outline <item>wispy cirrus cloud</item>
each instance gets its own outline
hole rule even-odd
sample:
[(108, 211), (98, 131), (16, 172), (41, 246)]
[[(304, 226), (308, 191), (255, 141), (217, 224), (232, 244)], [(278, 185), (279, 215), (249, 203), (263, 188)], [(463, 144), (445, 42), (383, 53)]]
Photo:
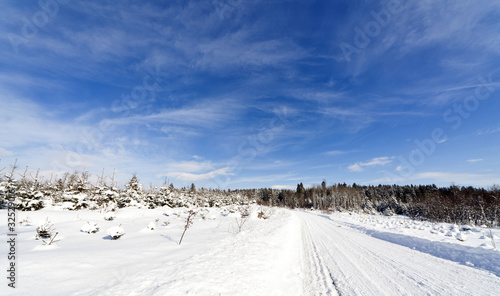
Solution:
[(166, 169), (170, 171), (185, 172), (193, 173), (194, 172), (206, 171), (213, 170), (214, 168), (214, 164), (210, 161), (200, 161), (193, 160), (189, 161), (182, 161), (175, 163), (166, 165)]
[(5, 156), (11, 156), (15, 154), (11, 151), (9, 151), (0, 147), (0, 157)]
[(172, 172), (167, 175), (167, 176), (171, 176), (183, 182), (196, 182), (205, 181), (216, 178), (218, 176), (229, 176), (233, 175), (230, 171), (230, 167), (225, 167), (217, 169), (204, 173), (198, 174), (183, 172)]
[(394, 157), (378, 157), (370, 160), (366, 162), (358, 162), (348, 166), (348, 169), (353, 172), (362, 172), (367, 167), (379, 166), (383, 166), (392, 162)]
[(0, 97), (0, 126), (3, 126), (0, 130), (0, 138), (5, 139), (2, 144), (4, 147), (11, 148), (19, 146), (38, 144), (42, 143), (55, 145), (60, 144), (68, 144), (79, 140), (85, 127), (65, 122), (56, 117), (54, 112), (46, 109), (34, 102), (30, 100), (22, 98), (14, 94), (4, 92)]
[[(479, 6), (473, 1), (467, 1), (463, 2), (458, 5), (452, 1), (443, 1), (441, 2), (421, 2), (408, 4), (408, 10), (406, 16), (411, 16), (405, 20), (403, 18), (399, 19), (397, 29), (402, 33), (404, 30), (407, 34), (404, 39), (404, 44), (410, 47), (422, 46), (444, 42), (451, 46), (463, 46), (482, 47), (487, 46), (490, 50), (494, 50), (495, 46), (499, 44), (499, 40), (488, 40), (491, 29), (488, 24), (493, 16), (492, 12), (500, 12), (500, 5), (496, 2), (489, 2), (484, 5)], [(417, 19), (427, 15), (427, 20), (423, 22), (418, 22), (420, 26), (414, 26), (414, 30), (408, 30), (408, 27)], [(441, 17), (431, 17), (437, 15)], [(482, 32), (478, 34), (472, 32)]]
[(349, 153), (348, 151), (336, 150), (330, 150), (332, 151), (328, 151), (323, 154), (325, 154), (331, 156), (343, 155), (344, 154)]
[(465, 160), (470, 163), (474, 163), (479, 162), (485, 160), (483, 159), (467, 159), (469, 160)]
[(178, 125), (184, 126), (210, 128), (236, 118), (238, 112), (242, 107), (229, 100), (208, 101), (192, 105), (190, 105), (178, 108), (171, 108), (162, 110), (158, 112), (154, 111), (146, 114), (134, 115), (107, 120), (108, 124), (115, 125), (145, 124), (154, 123), (160, 123)]
[(486, 135), (500, 132), (500, 127), (495, 128), (483, 129), (477, 131), (476, 134), (479, 135)]
[(360, 106), (352, 105), (360, 99), (355, 96), (347, 96), (347, 103), (337, 103), (337, 106), (330, 106), (319, 108), (316, 112), (328, 118), (335, 119), (338, 123), (342, 123), (344, 128), (349, 131), (356, 133), (363, 129), (368, 128), (374, 124), (377, 123), (390, 121), (399, 118), (406, 118), (411, 117), (416, 118), (429, 116), (429, 113), (422, 110), (409, 110), (408, 107), (409, 102), (402, 100), (391, 99), (387, 100), (383, 98), (373, 98), (372, 100), (365, 102)]

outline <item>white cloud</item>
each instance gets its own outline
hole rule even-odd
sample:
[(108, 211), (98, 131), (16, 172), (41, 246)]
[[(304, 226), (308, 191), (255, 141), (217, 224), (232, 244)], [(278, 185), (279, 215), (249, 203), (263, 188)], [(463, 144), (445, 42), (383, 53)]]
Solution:
[(406, 169), (408, 169), (404, 166), (397, 166), (395, 170), (396, 171), (402, 171)]
[(348, 167), (349, 170), (355, 172), (360, 172), (364, 170), (361, 166), (360, 163), (357, 163), (353, 164), (349, 166)]
[[(390, 53), (393, 58), (397, 59), (413, 53), (427, 46), (440, 46), (452, 48), (456, 50), (465, 49), (474, 51), (476, 57), (480, 60), (488, 52), (494, 52), (498, 49), (500, 40), (491, 36), (496, 36), (495, 27), (490, 25), (486, 19), (491, 18), (500, 10), (498, 2), (490, 1), (479, 6), (473, 1), (418, 1), (410, 2), (406, 1), (402, 3), (403, 11), (393, 15), (389, 25), (382, 29), (381, 34), (372, 40), (369, 46), (369, 50), (364, 50), (362, 54), (356, 56), (346, 69), (357, 76), (364, 72), (381, 58)], [(370, 19), (357, 19), (355, 23), (361, 25), (367, 23)], [(472, 58), (461, 59), (469, 62)], [(470, 66), (465, 73), (470, 73)], [(341, 26), (338, 30), (345, 30)]]
[(4, 149), (0, 147), (0, 157), (3, 156), (10, 156), (14, 155), (14, 153), (5, 149)]
[(191, 161), (183, 161), (181, 162), (176, 163), (168, 165), (167, 166), (167, 170), (171, 171), (184, 172), (194, 173), (203, 171), (212, 170), (214, 169), (213, 164), (209, 161), (205, 162)]
[(379, 158), (374, 158), (368, 162), (364, 163), (361, 163), (362, 166), (369, 166), (384, 165), (392, 162), (392, 158), (388, 157), (377, 157)]
[(496, 127), (498, 128), (488, 129), (479, 130), (475, 133), (477, 133), (477, 135), (490, 134), (500, 132), (500, 127)]
[(482, 161), (485, 159), (470, 159), (465, 161), (468, 161), (466, 162), (473, 163)]
[(285, 189), (292, 190), (296, 189), (296, 186), (292, 185), (273, 185), (272, 184), (271, 189)]
[[(322, 115), (336, 119), (342, 122), (347, 122), (346, 128), (351, 131), (355, 132), (368, 127), (373, 123), (386, 120), (389, 118), (405, 116), (403, 117), (422, 117), (428, 115), (426, 112), (415, 111), (406, 109), (397, 111), (396, 104), (404, 104), (400, 101), (394, 100), (388, 100), (394, 107), (393, 111), (380, 110), (380, 106), (385, 106), (388, 104), (386, 99), (373, 98), (356, 107), (323, 107), (318, 109), (317, 112)], [(352, 101), (361, 100), (355, 96), (351, 97), (345, 96), (346, 101), (348, 99)]]
[[(8, 92), (4, 92), (0, 98), (0, 126), (0, 138), (5, 139), (2, 144), (7, 148), (40, 143), (61, 144), (65, 144), (83, 140), (85, 126), (60, 121), (55, 118), (50, 110), (46, 110), (39, 105), (29, 100), (20, 97)], [(0, 92), (5, 91), (0, 88)]]
[(374, 158), (369, 161), (365, 162), (358, 162), (349, 166), (348, 167), (349, 170), (355, 172), (359, 172), (364, 171), (364, 167), (378, 166), (382, 166), (391, 163), (394, 157), (377, 157), (379, 158)]
[(174, 172), (170, 174), (173, 177), (183, 182), (196, 182), (208, 180), (212, 179), (220, 175), (234, 175), (228, 171), (231, 169), (228, 167), (218, 169), (214, 170), (207, 173), (200, 174), (196, 174), (184, 172)]
[(188, 128), (173, 126), (164, 126), (160, 128), (161, 132), (167, 135), (167, 137), (171, 139), (184, 138), (194, 136), (198, 136), (199, 134), (192, 128)]
[(128, 117), (107, 120), (112, 125), (127, 125), (139, 123), (147, 124), (156, 123), (170, 124), (171, 125), (161, 127), (161, 131), (165, 133), (196, 135), (197, 133), (190, 127), (196, 127), (211, 128), (226, 122), (231, 119), (236, 118), (238, 110), (240, 107), (236, 102), (219, 98), (211, 98), (200, 104), (174, 109), (165, 109), (159, 112), (143, 115), (136, 115)]
[[(491, 49), (498, 44), (497, 40), (493, 41), (487, 40), (493, 31), (484, 21), (488, 14), (499, 10), (499, 4), (492, 2), (479, 6), (472, 2), (459, 4), (453, 1), (433, 2), (425, 1), (423, 2), (415, 2), (413, 7), (409, 7), (406, 14), (400, 20), (402, 21), (394, 27), (404, 38), (405, 45), (412, 47), (422, 46), (442, 42), (446, 42), (452, 45), (465, 45), (473, 47), (486, 47)], [(419, 22), (420, 28), (414, 26), (414, 19), (425, 19), (425, 22)], [(430, 18), (429, 15), (438, 15), (441, 17)], [(408, 28), (415, 28), (409, 31)], [(401, 34), (406, 32), (406, 36)]]

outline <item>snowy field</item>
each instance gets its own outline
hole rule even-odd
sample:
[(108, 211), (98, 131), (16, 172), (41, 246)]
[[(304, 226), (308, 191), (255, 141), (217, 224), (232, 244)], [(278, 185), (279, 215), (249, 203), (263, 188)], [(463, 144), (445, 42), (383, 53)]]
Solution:
[[(364, 215), (360, 213), (327, 213), (289, 210), (254, 206), (249, 217), (245, 219), (231, 208), (199, 208), (192, 225), (186, 232), (181, 245), (177, 244), (183, 232), (188, 212), (186, 208), (162, 208), (152, 209), (124, 208), (113, 212), (114, 220), (108, 221), (105, 213), (85, 210), (69, 211), (53, 207), (34, 212), (17, 212), (18, 252), (17, 289), (8, 288), (6, 278), (0, 289), (0, 295), (337, 295), (500, 295), (500, 252), (493, 248), (489, 230), (485, 227), (456, 225), (415, 221), (399, 216)], [(35, 240), (37, 224), (49, 218), (58, 234), (52, 245), (45, 245), (41, 239)], [(107, 230), (120, 225), (125, 234), (117, 240), (112, 240)], [(499, 229), (494, 229), (493, 234), (494, 242), (499, 245)], [(0, 231), (5, 239), (7, 231), (6, 223), (1, 223)], [(7, 221), (7, 211), (0, 211), (0, 221)], [(96, 233), (87, 233), (81, 230), (91, 230), (96, 223), (99, 229)], [(257, 217), (262, 209), (269, 218), (264, 220)], [(0, 250), (6, 255), (8, 245), (3, 243)], [(6, 266), (8, 259), (4, 256), (2, 266)]]

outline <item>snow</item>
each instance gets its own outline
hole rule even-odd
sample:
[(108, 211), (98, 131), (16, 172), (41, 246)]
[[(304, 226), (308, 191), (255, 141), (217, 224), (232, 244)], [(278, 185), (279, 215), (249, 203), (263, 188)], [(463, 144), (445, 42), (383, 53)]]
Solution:
[[(18, 238), (19, 265), (18, 288), (14, 290), (4, 285), (0, 286), (0, 295), (220, 295), (255, 295), (256, 291), (263, 295), (292, 295), (301, 289), (300, 259), (297, 255), (300, 251), (300, 234), (296, 230), (300, 225), (290, 211), (276, 209), (268, 220), (258, 219), (255, 208), (239, 233), (237, 225), (238, 215), (230, 208), (208, 208), (203, 210), (205, 219), (200, 215), (195, 216), (193, 225), (188, 229), (180, 246), (178, 242), (184, 228), (188, 208), (171, 208), (152, 209), (123, 208), (114, 212), (116, 218), (112, 221), (103, 220), (104, 213), (88, 210), (70, 211), (53, 208), (32, 212), (17, 212), (19, 221), (29, 217), (36, 221), (49, 218), (57, 229), (59, 242), (49, 247), (34, 239), (36, 227), (25, 224), (17, 226)], [(101, 229), (116, 231), (119, 224), (127, 234), (116, 240), (110, 240), (111, 232), (90, 234), (81, 231), (82, 225), (88, 225), (87, 220), (94, 224), (97, 220)], [(158, 225), (154, 231), (149, 230), (146, 226), (158, 218)], [(6, 211), (0, 211), (0, 219), (7, 220)], [(6, 233), (6, 223), (0, 225), (0, 232)], [(0, 248), (6, 248), (4, 243)]]
[(150, 222), (147, 227), (149, 230), (155, 230), (156, 228), (156, 223), (154, 222)]
[(95, 223), (88, 222), (81, 227), (81, 231), (89, 234), (98, 232), (99, 230), (99, 226)]
[[(300, 211), (252, 206), (248, 217), (242, 218), (236, 206), (219, 208), (196, 208), (198, 213), (183, 239), (182, 245), (178, 245), (190, 208), (164, 208), (149, 209), (128, 207), (116, 210), (112, 222), (103, 218), (107, 213), (87, 210), (67, 211), (55, 206), (32, 212), (16, 212), (18, 221), (25, 221), (17, 226), (18, 240), (18, 288), (12, 290), (5, 283), (0, 286), (0, 295), (276, 295), (451, 295), (495, 295), (500, 285), (500, 252), (492, 248), (489, 230), (483, 227), (414, 221), (404, 217), (341, 213), (325, 214), (315, 211)], [(49, 246), (35, 239), (36, 227), (27, 221), (51, 220), (58, 233), (58, 241)], [(0, 220), (7, 221), (7, 211), (0, 211)], [(6, 222), (0, 225), (0, 233), (7, 233)], [(127, 232), (118, 239), (110, 241), (110, 236)], [(262, 210), (269, 219), (257, 218)], [(5, 254), (7, 244), (0, 244), (0, 250)], [(493, 236), (500, 235), (499, 229), (493, 229)], [(444, 236), (449, 231), (453, 233), (453, 237)]]
[(109, 235), (110, 239), (115, 240), (121, 238), (124, 234), (125, 236), (125, 230), (120, 226), (113, 226), (107, 230), (107, 234)]
[[(463, 246), (461, 242), (455, 239), (444, 242), (428, 240), (417, 236), (424, 231), (410, 226), (415, 223), (419, 225), (420, 221), (406, 221), (401, 217), (370, 216), (365, 220), (362, 215), (338, 213), (330, 215), (307, 212), (298, 212), (303, 224), (304, 254), (304, 262), (306, 274), (315, 275), (305, 279), (303, 295), (497, 295), (500, 284), (500, 253), (496, 250), (487, 250), (477, 247)], [(455, 228), (452, 224), (446, 227)]]
[(116, 216), (113, 212), (109, 212), (105, 214), (104, 217), (105, 220), (110, 221), (114, 220), (116, 217)]
[[(325, 215), (328, 219), (332, 219), (347, 226), (366, 232), (367, 234), (384, 233), (391, 237), (402, 237), (391, 234), (400, 234), (404, 236), (418, 237), (433, 242), (437, 242), (475, 248), (480, 247), (486, 249), (493, 249), (489, 228), (484, 225), (481, 226), (459, 225), (448, 223), (436, 223), (425, 221), (412, 220), (407, 217), (403, 216), (366, 215), (365, 218), (362, 213), (354, 213), (336, 213), (333, 215)], [(496, 241), (498, 241), (499, 229), (494, 229), (492, 234)]]

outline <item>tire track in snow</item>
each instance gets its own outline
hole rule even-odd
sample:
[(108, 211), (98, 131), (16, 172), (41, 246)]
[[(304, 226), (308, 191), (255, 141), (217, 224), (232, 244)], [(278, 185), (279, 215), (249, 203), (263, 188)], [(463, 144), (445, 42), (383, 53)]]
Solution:
[(495, 295), (496, 290), (500, 285), (500, 279), (493, 274), (465, 266), (378, 239), (339, 225), (328, 219), (307, 212), (296, 212), (302, 223), (304, 263), (305, 274), (304, 283), (304, 295), (482, 295)]
[[(391, 274), (388, 277), (395, 286), (399, 286), (394, 279), (405, 280), (410, 279), (419, 285), (428, 286), (428, 287), (433, 295), (442, 295), (447, 291), (439, 285), (433, 285), (429, 282), (429, 278), (434, 278), (439, 276), (431, 271), (434, 276), (429, 277), (429, 272), (427, 269), (427, 273), (422, 273), (422, 270), (415, 269), (412, 265), (408, 265), (405, 270), (401, 268), (401, 264), (397, 264), (393, 257), (385, 255), (385, 251), (372, 245), (371, 248), (367, 248), (360, 243), (339, 233), (335, 233), (350, 243), (356, 246), (353, 251), (359, 254), (358, 249), (363, 249), (372, 255), (370, 257), (373, 261), (373, 262), (366, 260), (366, 264), (370, 265), (368, 269), (373, 270), (381, 269), (385, 272)], [(401, 286), (399, 289), (400, 295), (405, 295), (409, 292), (404, 290)], [(423, 276), (422, 274), (426, 274), (428, 276)], [(377, 249), (376, 253), (373, 249)]]
[[(321, 262), (321, 256), (318, 252), (318, 250), (312, 239), (310, 232), (306, 231), (306, 227), (302, 226), (303, 243), (303, 247), (305, 262), (305, 273), (306, 277), (304, 282), (303, 291), (305, 295), (341, 295), (338, 290), (335, 281), (327, 267)], [(314, 275), (314, 279), (312, 279), (307, 275)], [(309, 263), (313, 262), (312, 267)]]
[[(366, 268), (363, 268), (362, 264), (364, 260), (358, 260), (364, 257), (357, 253), (346, 252), (346, 250), (352, 251), (352, 248), (342, 243), (342, 241), (338, 240), (338, 236), (332, 236), (328, 234), (320, 237), (315, 237), (315, 240), (312, 244), (316, 250), (320, 248), (320, 252), (316, 251), (319, 258), (321, 255), (325, 265), (329, 265), (329, 267), (336, 276), (338, 294), (347, 295), (357, 295), (361, 291), (370, 290), (375, 295), (384, 295), (383, 290), (367, 273)], [(320, 226), (315, 223), (309, 223), (305, 222), (306, 229), (326, 229)], [(358, 283), (357, 285), (351, 285), (352, 281)], [(357, 272), (345, 272), (353, 269)]]
[[(377, 294), (388, 294), (384, 291), (388, 289), (376, 283), (384, 283), (389, 286), (392, 290), (397, 291), (397, 295), (413, 295), (414, 293), (406, 289), (397, 282), (400, 281), (407, 281), (410, 279), (419, 284), (428, 280), (417, 272), (408, 272), (401, 268), (401, 264), (394, 264), (394, 260), (389, 256), (384, 255), (386, 250), (377, 249), (378, 253), (371, 250), (372, 245), (368, 247), (346, 236), (339, 232), (335, 233), (339, 244), (342, 245), (342, 249), (346, 250), (350, 250), (350, 252), (342, 254), (351, 258), (351, 262), (359, 269), (364, 276), (378, 288)], [(438, 285), (433, 286), (429, 285), (430, 292), (434, 295), (442, 295), (445, 291)], [(360, 263), (356, 264), (356, 258), (360, 258)], [(413, 270), (410, 265), (406, 268)], [(367, 251), (362, 253), (360, 250)], [(371, 276), (375, 279), (370, 279)]]

